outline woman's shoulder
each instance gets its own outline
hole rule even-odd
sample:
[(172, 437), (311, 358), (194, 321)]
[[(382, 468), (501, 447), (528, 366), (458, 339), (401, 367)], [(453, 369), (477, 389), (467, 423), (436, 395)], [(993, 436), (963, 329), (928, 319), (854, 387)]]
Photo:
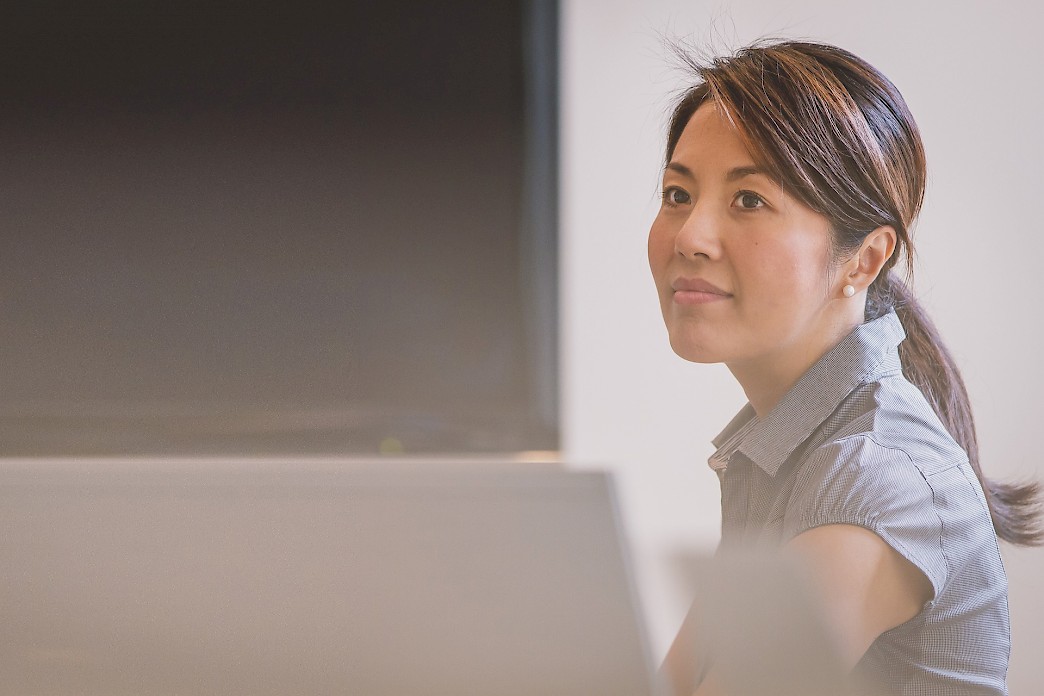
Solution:
[(860, 386), (839, 407), (804, 450), (795, 465), (795, 480), (787, 515), (795, 530), (819, 524), (836, 523), (858, 524), (879, 531), (883, 527), (919, 528), (922, 540), (938, 539), (940, 528), (950, 517), (949, 522), (979, 522), (992, 529), (984, 495), (965, 453), (946, 430), (920, 391), (900, 376), (886, 378)]
[(919, 476), (926, 477), (967, 463), (969, 457), (947, 430), (920, 390), (901, 375), (892, 375), (857, 387), (824, 423), (805, 451), (805, 459), (812, 463), (868, 470), (886, 467), (890, 469), (911, 467)]
[[(918, 389), (900, 376), (888, 377), (859, 387), (846, 399), (796, 463), (795, 480), (787, 505), (786, 526), (792, 534), (817, 525), (836, 523), (862, 525), (881, 535), (894, 547), (920, 548), (922, 552), (935, 557), (946, 536), (945, 529), (982, 529), (982, 543), (995, 546), (992, 523), (984, 494), (963, 449), (954, 441)], [(945, 565), (940, 557), (918, 563), (935, 582), (939, 580)]]
[[(849, 426), (807, 452), (797, 467), (795, 483), (788, 496), (783, 523), (783, 538), (791, 538), (809, 529), (823, 525), (842, 524), (866, 527), (920, 569), (930, 580), (937, 596), (941, 593), (960, 558), (969, 555), (996, 554), (996, 542), (985, 497), (964, 452), (940, 426), (905, 409), (899, 412), (885, 402), (852, 420)], [(953, 530), (963, 530), (964, 539), (953, 536)]]

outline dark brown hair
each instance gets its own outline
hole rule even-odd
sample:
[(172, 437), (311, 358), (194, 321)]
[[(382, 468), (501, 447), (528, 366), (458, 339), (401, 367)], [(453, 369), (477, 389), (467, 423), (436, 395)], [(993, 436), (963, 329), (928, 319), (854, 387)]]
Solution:
[(935, 328), (902, 279), (891, 270), (903, 256), (908, 276), (913, 272), (914, 249), (909, 232), (923, 201), (926, 175), (925, 153), (917, 126), (898, 90), (885, 76), (857, 56), (833, 46), (807, 42), (787, 41), (752, 45), (730, 56), (703, 63), (682, 53), (698, 82), (681, 96), (670, 119), (666, 155), (668, 164), (684, 127), (702, 103), (711, 100), (737, 131), (753, 157), (801, 202), (832, 221), (836, 259), (857, 251), (868, 234), (881, 226), (891, 226), (897, 234), (896, 249), (868, 290), (865, 320), (869, 320), (895, 309), (908, 335), (899, 349), (904, 376), (921, 390), (950, 434), (963, 447), (983, 487), (998, 537), (1018, 545), (1042, 545), (1044, 533), (1040, 526), (1039, 483), (1033, 482), (1017, 484), (992, 481), (982, 475), (974, 423), (966, 388), (954, 361)]

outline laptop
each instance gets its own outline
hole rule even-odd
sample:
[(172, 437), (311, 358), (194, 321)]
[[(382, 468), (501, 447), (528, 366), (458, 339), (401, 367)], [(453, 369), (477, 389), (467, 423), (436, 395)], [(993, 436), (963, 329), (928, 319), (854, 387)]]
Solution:
[(305, 694), (534, 696), (585, 694), (641, 696), (658, 692), (609, 474), (568, 471), (550, 465), (301, 461), (0, 460), (0, 683), (9, 694), (108, 696), (206, 694), (227, 696)]

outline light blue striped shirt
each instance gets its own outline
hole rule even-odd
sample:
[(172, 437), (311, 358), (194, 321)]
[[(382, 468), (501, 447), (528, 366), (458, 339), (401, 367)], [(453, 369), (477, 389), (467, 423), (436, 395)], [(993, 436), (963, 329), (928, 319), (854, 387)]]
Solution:
[(856, 667), (856, 675), (884, 693), (906, 696), (994, 696), (1005, 694), (1010, 643), (1006, 578), (984, 494), (963, 450), (953, 441), (920, 391), (903, 377), (897, 348), (906, 335), (896, 313), (890, 312), (858, 327), (810, 369), (765, 418), (758, 418), (749, 403), (713, 442), (718, 448), (708, 463), (719, 472), (722, 490), (722, 548), (778, 547), (809, 528), (830, 524), (850, 524), (868, 528), (921, 570), (931, 583), (935, 595), (913, 619), (879, 636)]

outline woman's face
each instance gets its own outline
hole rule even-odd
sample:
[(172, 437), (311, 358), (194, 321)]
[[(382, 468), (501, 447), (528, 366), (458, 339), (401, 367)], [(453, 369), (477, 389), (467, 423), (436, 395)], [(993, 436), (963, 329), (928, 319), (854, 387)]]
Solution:
[(710, 101), (698, 108), (682, 133), (663, 178), (663, 202), (650, 231), (648, 246), (649, 259), (671, 345), (678, 356), (699, 363), (758, 364), (762, 361), (799, 356), (803, 348), (816, 344), (816, 335), (831, 328), (828, 307), (833, 291), (829, 220), (785, 193), (780, 184), (760, 171), (738, 135)]

